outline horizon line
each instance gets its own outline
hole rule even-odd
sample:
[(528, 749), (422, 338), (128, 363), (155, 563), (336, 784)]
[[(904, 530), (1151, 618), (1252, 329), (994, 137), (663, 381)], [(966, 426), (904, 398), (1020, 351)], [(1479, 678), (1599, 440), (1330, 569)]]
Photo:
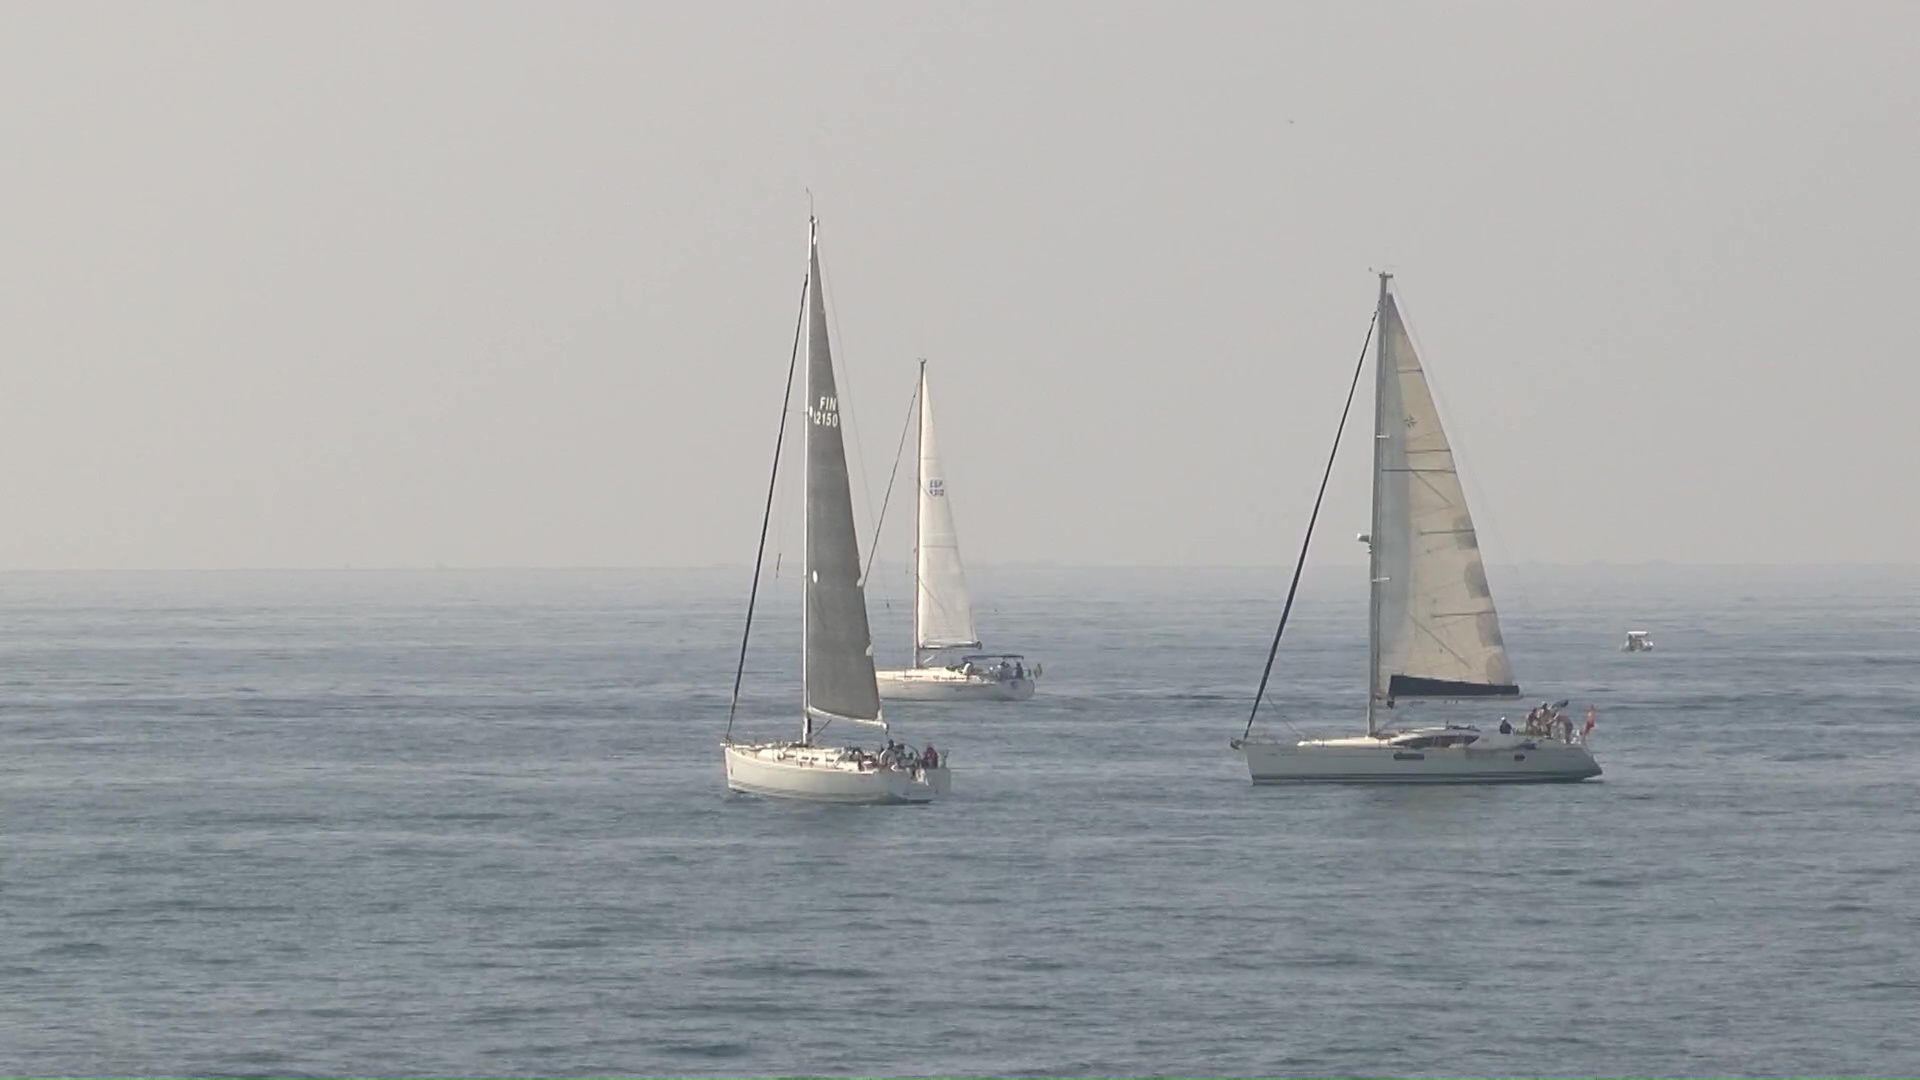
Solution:
[[(751, 565), (742, 561), (687, 564), (455, 564), (433, 563), (198, 566), (184, 565), (120, 566), (0, 566), (0, 574), (165, 573), (329, 573), (460, 572), (664, 572), (751, 571)], [(1493, 564), (1493, 568), (1594, 569), (1917, 569), (1920, 561), (1697, 561), (1666, 559), (1645, 559), (1629, 561), (1581, 560), (1521, 560)], [(974, 562), (971, 569), (1032, 569), (1132, 571), (1213, 571), (1217, 570), (1290, 571), (1290, 563), (1241, 562), (1156, 563), (1102, 562), (1069, 563), (1056, 560), (1008, 560)], [(1365, 561), (1320, 563), (1308, 569), (1365, 569)], [(875, 564), (904, 567), (905, 563), (882, 559)]]

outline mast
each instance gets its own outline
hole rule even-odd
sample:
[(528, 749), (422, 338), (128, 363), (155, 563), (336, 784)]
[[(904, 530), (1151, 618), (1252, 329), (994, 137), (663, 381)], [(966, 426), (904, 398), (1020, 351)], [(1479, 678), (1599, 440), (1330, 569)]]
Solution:
[[(1380, 510), (1382, 493), (1380, 452), (1382, 440), (1386, 438), (1384, 407), (1387, 372), (1386, 328), (1382, 326), (1376, 336), (1375, 364), (1376, 372), (1372, 489), (1369, 534), (1369, 592), (1367, 702), (1366, 716), (1367, 733), (1370, 737), (1377, 732), (1375, 684), (1380, 652), (1380, 629), (1379, 622), (1381, 587), (1379, 545)], [(1376, 326), (1384, 314), (1392, 275), (1382, 271), (1379, 275), (1379, 297), (1376, 310)]]
[[(803, 404), (809, 412), (808, 422), (803, 425), (802, 461), (807, 463), (803, 474), (802, 535), (802, 632), (801, 636), (802, 746), (811, 743), (812, 725), (807, 686), (807, 655), (809, 651), (808, 623), (811, 598), (808, 594), (807, 576), (810, 569), (809, 528), (805, 523), (809, 521), (812, 492), (811, 444), (812, 440), (811, 403), (813, 398), (812, 365), (810, 357), (802, 398)], [(808, 298), (806, 304), (806, 324), (807, 341), (812, 341), (814, 321), (818, 314), (812, 301), (814, 293), (811, 277), (816, 260), (814, 253), (817, 247), (817, 220), (809, 213)]]
[(919, 384), (917, 390), (915, 487), (916, 485), (916, 517), (913, 553), (914, 595), (913, 618), (912, 667), (916, 669), (922, 667), (921, 652), (920, 599), (919, 594), (922, 587), (919, 555), (925, 498), (922, 490), (925, 480), (922, 469), (925, 452), (925, 418), (926, 362), (923, 357), (919, 362)]

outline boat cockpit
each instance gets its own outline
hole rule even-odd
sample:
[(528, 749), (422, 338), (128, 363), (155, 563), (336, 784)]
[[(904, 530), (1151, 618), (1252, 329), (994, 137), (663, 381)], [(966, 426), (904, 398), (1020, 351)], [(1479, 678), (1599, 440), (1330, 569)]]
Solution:
[(1005, 680), (1016, 679), (1033, 679), (1041, 677), (1040, 664), (1028, 664), (1022, 654), (967, 654), (948, 667), (953, 670), (975, 677)]

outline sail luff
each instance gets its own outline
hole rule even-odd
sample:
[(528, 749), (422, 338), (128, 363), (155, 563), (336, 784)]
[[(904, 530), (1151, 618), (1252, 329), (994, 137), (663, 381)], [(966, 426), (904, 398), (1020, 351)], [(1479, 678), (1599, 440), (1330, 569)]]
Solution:
[(856, 720), (879, 720), (880, 712), (837, 391), (827, 327), (816, 239), (810, 242), (808, 340), (807, 429), (804, 649), (805, 734), (810, 742), (813, 716), (819, 714)]
[(970, 598), (960, 555), (948, 487), (938, 451), (929, 390), (923, 371), (920, 393), (920, 479), (917, 516), (916, 667), (923, 650), (979, 646), (972, 617)]
[(1457, 698), (1518, 695), (1519, 691), (1504, 644), (1467, 502), (1425, 373), (1385, 276), (1381, 299), (1381, 371), (1375, 463), (1374, 581), (1373, 644), (1370, 704), (1409, 698)]

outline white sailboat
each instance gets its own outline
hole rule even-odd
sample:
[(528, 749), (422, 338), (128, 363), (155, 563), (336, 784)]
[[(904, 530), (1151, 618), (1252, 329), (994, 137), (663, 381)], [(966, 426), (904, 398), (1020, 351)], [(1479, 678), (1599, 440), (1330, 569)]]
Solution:
[(923, 701), (1025, 700), (1033, 697), (1042, 669), (1019, 654), (984, 654), (974, 626), (970, 596), (960, 556), (948, 488), (937, 448), (925, 363), (921, 361), (918, 391), (918, 446), (913, 667), (907, 669), (882, 671), (877, 675), (880, 696), (885, 699)]
[[(803, 641), (801, 733), (798, 741), (736, 742), (731, 737), (732, 709), (722, 747), (728, 787), (735, 792), (834, 803), (925, 803), (950, 790), (950, 769), (930, 745), (923, 753), (892, 741), (878, 698), (835, 380), (824, 312), (815, 223), (810, 218), (808, 272), (803, 299), (806, 332), (805, 417), (805, 485), (802, 632)], [(823, 745), (815, 740), (823, 728), (834, 721), (878, 727), (886, 740), (882, 749)], [(754, 606), (750, 599), (741, 657), (742, 673)], [(737, 708), (741, 674), (737, 671), (733, 706)], [(754, 591), (757, 595), (759, 560), (757, 556)]]
[(1396, 728), (1384, 714), (1406, 700), (1516, 698), (1520, 692), (1507, 654), (1460, 479), (1427, 380), (1391, 290), (1391, 275), (1382, 274), (1374, 327), (1376, 376), (1371, 533), (1361, 538), (1370, 548), (1369, 693), (1364, 736), (1289, 740), (1253, 734), (1252, 715), (1245, 736), (1230, 743), (1245, 756), (1253, 783), (1320, 782), (1476, 782), (1577, 781), (1601, 774), (1601, 768), (1563, 713), (1517, 732), (1503, 717), (1498, 731), (1455, 725)]

